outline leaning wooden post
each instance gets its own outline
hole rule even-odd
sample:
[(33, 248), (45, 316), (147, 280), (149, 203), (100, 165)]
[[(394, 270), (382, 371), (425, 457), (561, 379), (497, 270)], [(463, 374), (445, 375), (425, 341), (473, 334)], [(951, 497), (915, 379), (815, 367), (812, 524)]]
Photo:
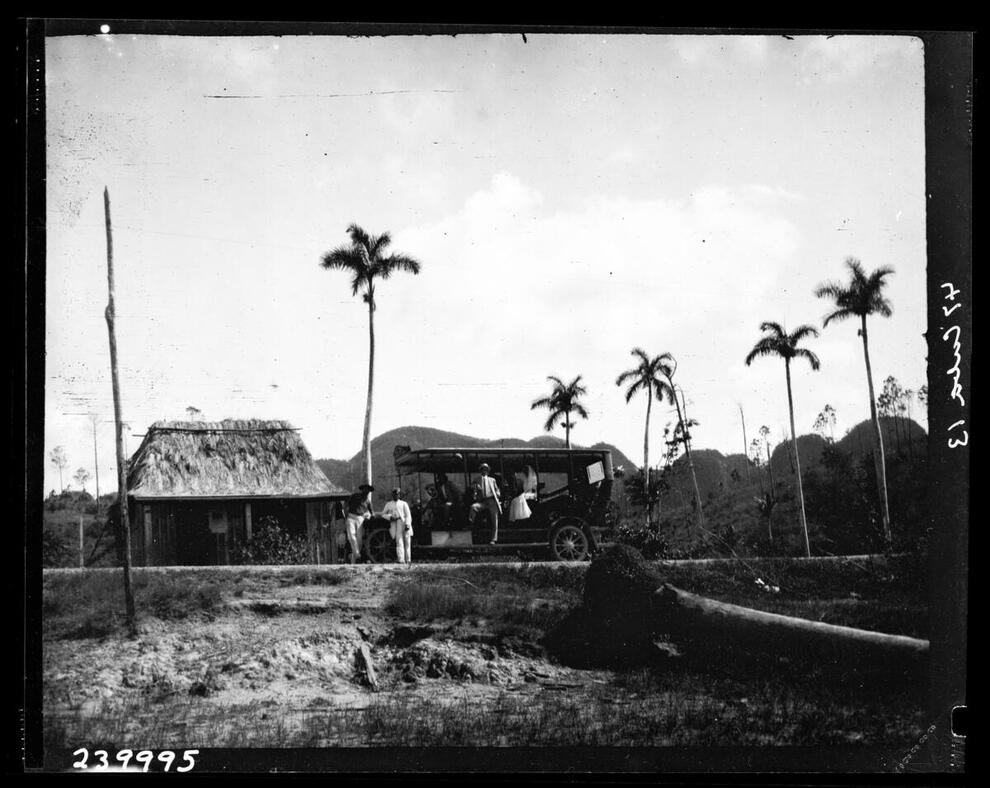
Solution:
[(127, 621), (131, 635), (136, 634), (136, 615), (131, 578), (131, 544), (129, 518), (127, 499), (127, 472), (123, 446), (123, 434), (115, 330), (115, 314), (113, 264), (113, 252), (109, 190), (105, 187), (104, 194), (107, 252), (108, 287), (109, 299), (105, 312), (105, 316), (108, 327), (115, 423), (116, 447), (116, 458), (118, 482), (118, 505), (120, 513), (120, 524), (124, 539), (123, 562), (124, 589)]

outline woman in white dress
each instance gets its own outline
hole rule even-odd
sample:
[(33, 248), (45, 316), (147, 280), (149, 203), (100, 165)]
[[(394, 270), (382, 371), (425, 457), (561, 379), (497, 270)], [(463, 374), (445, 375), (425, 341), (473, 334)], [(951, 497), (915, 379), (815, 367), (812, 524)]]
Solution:
[(527, 501), (536, 499), (537, 477), (531, 466), (526, 465), (522, 470), (514, 475), (520, 493), (510, 501), (509, 514), (509, 521), (516, 521), (528, 519), (532, 513)]

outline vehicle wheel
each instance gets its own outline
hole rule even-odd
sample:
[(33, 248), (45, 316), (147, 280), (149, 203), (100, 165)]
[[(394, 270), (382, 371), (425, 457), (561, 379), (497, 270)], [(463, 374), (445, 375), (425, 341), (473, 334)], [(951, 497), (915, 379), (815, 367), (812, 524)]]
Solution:
[(385, 563), (396, 560), (395, 545), (389, 534), (388, 528), (379, 528), (374, 530), (367, 536), (365, 544), (365, 551), (369, 561), (376, 564)]
[(550, 550), (554, 559), (560, 561), (583, 561), (589, 556), (589, 541), (584, 531), (579, 525), (572, 521), (556, 526), (551, 533), (550, 542)]

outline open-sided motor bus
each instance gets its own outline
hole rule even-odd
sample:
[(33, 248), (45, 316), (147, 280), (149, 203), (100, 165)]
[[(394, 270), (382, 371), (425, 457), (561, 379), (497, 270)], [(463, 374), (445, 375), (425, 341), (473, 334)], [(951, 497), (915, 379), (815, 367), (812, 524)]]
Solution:
[[(581, 561), (595, 552), (614, 523), (615, 506), (612, 501), (613, 471), (610, 451), (583, 449), (486, 448), (432, 448), (413, 451), (402, 445), (394, 449), (395, 474), (413, 513), (414, 553), (443, 551), (450, 554), (489, 544), (493, 532), (487, 510), (477, 505), (481, 466), (485, 463), (501, 494), (502, 509), (495, 552), (545, 545), (554, 560)], [(395, 549), (384, 522), (375, 520), (366, 536), (369, 555), (376, 561), (389, 560)]]

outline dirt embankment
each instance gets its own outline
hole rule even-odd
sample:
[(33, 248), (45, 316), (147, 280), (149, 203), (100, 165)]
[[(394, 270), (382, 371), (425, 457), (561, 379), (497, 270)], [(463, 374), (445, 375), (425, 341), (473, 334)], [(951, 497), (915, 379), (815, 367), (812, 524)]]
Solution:
[[(141, 570), (135, 573), (138, 609), (142, 612), (138, 637), (128, 639), (123, 631), (119, 572), (46, 572), (44, 608), (44, 679), (46, 742), (59, 747), (87, 741), (146, 747), (375, 745), (380, 744), (674, 744), (819, 743), (910, 738), (921, 709), (908, 695), (876, 699), (840, 695), (807, 679), (795, 686), (777, 677), (713, 677), (679, 669), (580, 664), (547, 654), (545, 634), (581, 604), (587, 564), (425, 565)], [(884, 605), (903, 607), (900, 596), (881, 604), (888, 580), (867, 578), (845, 595), (863, 610), (885, 610)], [(760, 589), (748, 575), (713, 574), (717, 569), (704, 568), (706, 585)], [(794, 575), (792, 600), (775, 599), (774, 604), (810, 605)], [(372, 659), (377, 687), (372, 686), (358, 656), (364, 645)], [(835, 570), (829, 570), (832, 597), (840, 589)], [(828, 607), (848, 617), (848, 604)]]

